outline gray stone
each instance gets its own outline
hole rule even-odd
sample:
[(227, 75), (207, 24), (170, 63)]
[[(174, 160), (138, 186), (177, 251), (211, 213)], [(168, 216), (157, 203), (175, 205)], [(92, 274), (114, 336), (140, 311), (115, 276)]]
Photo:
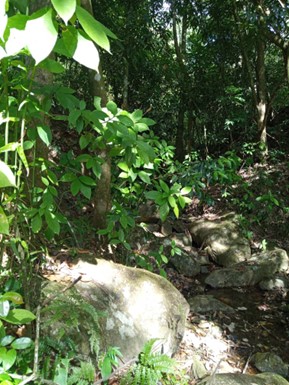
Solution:
[(280, 271), (286, 271), (288, 268), (288, 262), (289, 260), (286, 251), (279, 249), (275, 249), (270, 251), (254, 254), (248, 261), (240, 263), (230, 267), (213, 271), (206, 279), (205, 283), (215, 288), (226, 287), (241, 287), (254, 285), (265, 279), (270, 279), (276, 273)]
[(289, 385), (289, 382), (286, 380), (281, 376), (275, 373), (262, 373), (255, 375), (259, 378), (265, 379), (266, 381), (266, 385)]
[(225, 374), (216, 374), (208, 377), (199, 383), (199, 385), (289, 385), (289, 382), (284, 379), (284, 378), (277, 374), (269, 373), (265, 373), (254, 375), (256, 376), (236, 373), (227, 373)]
[(269, 290), (267, 291), (276, 290), (285, 290), (289, 288), (289, 278), (284, 276), (276, 276), (274, 277), (269, 279), (263, 280), (259, 283), (259, 287), (263, 290)]
[(273, 353), (269, 352), (263, 353), (258, 352), (252, 356), (251, 361), (258, 370), (262, 372), (270, 372), (278, 374), (282, 376), (287, 376), (288, 374), (288, 364), (285, 364), (281, 358), (277, 355)]
[(215, 374), (206, 378), (200, 382), (200, 385), (272, 385), (265, 380), (265, 379), (250, 375), (236, 373), (226, 373), (224, 374)]
[(222, 266), (226, 267), (248, 259), (251, 257), (251, 251), (249, 241), (243, 237), (241, 233), (234, 217), (224, 217), (226, 218), (216, 220), (200, 219), (193, 220), (189, 227), (189, 230), (192, 235), (193, 240), (200, 246), (204, 248), (215, 262)]
[(213, 297), (212, 295), (198, 295), (188, 299), (188, 302), (190, 306), (191, 311), (194, 313), (212, 313), (217, 311), (228, 312), (234, 312), (234, 309), (228, 305), (227, 305)]
[(66, 269), (65, 276), (70, 274), (74, 277), (81, 274), (82, 279), (75, 286), (80, 295), (97, 309), (105, 313), (105, 317), (100, 318), (101, 333), (100, 346), (102, 351), (110, 346), (118, 346), (124, 357), (125, 361), (137, 356), (146, 342), (152, 338), (159, 338), (162, 351), (169, 355), (175, 353), (183, 337), (185, 326), (186, 317), (189, 311), (189, 305), (179, 291), (165, 279), (142, 269), (132, 268), (106, 261), (97, 259), (97, 264), (92, 264), (80, 261), (70, 271)]

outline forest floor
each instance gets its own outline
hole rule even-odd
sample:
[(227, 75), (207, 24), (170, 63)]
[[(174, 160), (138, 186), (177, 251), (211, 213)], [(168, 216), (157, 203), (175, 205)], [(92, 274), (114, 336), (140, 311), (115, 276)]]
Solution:
[[(217, 312), (206, 314), (190, 314), (187, 321), (187, 326), (183, 341), (175, 357), (179, 367), (189, 376), (191, 385), (198, 383), (200, 367), (199, 362), (208, 373), (219, 372), (234, 372), (252, 374), (257, 372), (250, 362), (251, 356), (257, 352), (274, 352), (289, 364), (289, 309), (287, 292), (283, 290), (269, 292), (261, 291), (258, 287), (213, 290), (204, 284), (205, 274), (190, 278), (181, 275), (169, 266), (167, 272), (168, 279), (187, 299), (201, 293), (211, 295), (234, 308), (234, 313)], [(289, 170), (288, 160), (281, 163), (269, 165), (257, 165), (241, 170), (242, 183), (232, 187), (230, 199), (224, 199), (222, 187), (217, 185), (208, 188), (207, 194), (213, 198), (214, 204), (203, 204), (195, 197), (187, 211), (187, 215), (198, 217), (216, 218), (231, 211), (241, 214), (244, 221), (244, 231), (249, 237), (252, 249), (260, 250), (265, 245), (274, 245), (289, 251)], [(80, 232), (77, 236), (82, 248), (95, 253), (97, 246), (89, 235), (89, 230), (84, 227), (88, 217), (83, 220), (83, 214), (89, 215), (90, 207), (84, 207), (82, 212), (74, 213), (74, 220), (79, 221), (79, 227), (83, 233), (83, 240)], [(65, 204), (67, 210), (76, 205), (68, 199)], [(118, 385), (119, 378), (112, 378), (108, 385)], [(244, 186), (248, 187), (251, 193), (247, 196), (247, 191)]]
[[(204, 370), (208, 373), (241, 373), (254, 374), (258, 372), (250, 361), (253, 354), (257, 352), (268, 352), (277, 354), (285, 363), (289, 364), (289, 302), (286, 290), (268, 291), (263, 291), (257, 287), (214, 289), (204, 286), (205, 274), (190, 278), (181, 275), (171, 268), (167, 269), (168, 278), (174, 285), (187, 299), (199, 294), (212, 295), (217, 299), (232, 307), (235, 311), (231, 313), (219, 311), (207, 314), (198, 314), (190, 313), (187, 322), (187, 326), (183, 341), (175, 357), (179, 368), (188, 375), (190, 385), (198, 384), (198, 378), (204, 374)], [(262, 247), (274, 245), (284, 249), (289, 253), (289, 217), (288, 213), (289, 201), (289, 172), (288, 161), (274, 165), (256, 165), (251, 168), (243, 169), (240, 173), (243, 182), (249, 186), (252, 194), (249, 198), (243, 199), (244, 190), (236, 184), (233, 200), (222, 199), (222, 189), (218, 186), (211, 187), (208, 192), (214, 199), (214, 205), (205, 205), (194, 199), (186, 214), (199, 217), (218, 218), (229, 211), (242, 212), (245, 220), (245, 229), (250, 235), (251, 247), (257, 251)], [(115, 378), (110, 384), (119, 384)], [(251, 206), (250, 201), (256, 204)]]

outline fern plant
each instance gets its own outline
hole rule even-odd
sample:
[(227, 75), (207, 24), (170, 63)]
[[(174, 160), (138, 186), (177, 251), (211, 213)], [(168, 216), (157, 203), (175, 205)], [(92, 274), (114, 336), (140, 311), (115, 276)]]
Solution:
[(68, 381), (68, 385), (75, 385), (73, 384), (82, 385), (90, 385), (94, 383), (95, 379), (95, 369), (93, 365), (90, 361), (86, 362), (81, 362), (81, 366), (79, 367), (74, 367), (73, 369), (73, 373), (70, 377)]
[(173, 373), (175, 366), (175, 361), (171, 358), (164, 354), (156, 353), (153, 352), (153, 346), (158, 339), (151, 339), (145, 344), (137, 362), (130, 370), (121, 380), (120, 385), (157, 385), (160, 380), (170, 373)]
[(66, 339), (70, 337), (75, 340), (74, 336), (78, 334), (83, 338), (83, 333), (88, 335), (90, 351), (96, 356), (99, 354), (99, 317), (103, 315), (94, 306), (90, 304), (74, 289), (71, 289), (68, 295), (67, 293), (61, 295), (42, 311), (49, 313), (49, 317), (45, 317), (43, 322), (45, 327), (46, 326), (54, 325), (54, 329), (53, 338), (57, 341), (61, 341), (64, 335)]

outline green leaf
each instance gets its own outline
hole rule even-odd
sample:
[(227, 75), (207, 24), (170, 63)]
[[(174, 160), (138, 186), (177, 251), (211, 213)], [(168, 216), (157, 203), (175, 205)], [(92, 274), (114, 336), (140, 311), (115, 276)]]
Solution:
[(31, 346), (32, 346), (33, 343), (31, 338), (26, 337), (22, 337), (17, 339), (11, 345), (14, 349), (18, 350), (22, 350), (27, 348)]
[(84, 9), (78, 6), (76, 8), (76, 14), (79, 21), (83, 29), (87, 34), (95, 43), (109, 52), (110, 50), (110, 45), (109, 41), (107, 37), (106, 30), (102, 24), (95, 20), (93, 16), (88, 12)]
[(49, 126), (37, 126), (37, 131), (40, 138), (48, 147), (51, 142), (52, 138), (52, 135), (51, 130)]
[(176, 207), (176, 201), (174, 197), (173, 196), (169, 196), (168, 199), (169, 203), (172, 208)]
[[(10, 235), (9, 234), (9, 222), (7, 217), (4, 211), (0, 205), (0, 234)], [(1, 177), (0, 180), (1, 182)]]
[(7, 164), (2, 161), (0, 161), (0, 188), (12, 186), (12, 187), (16, 187), (16, 183), (15, 176)]
[(17, 152), (27, 172), (27, 174), (28, 176), (29, 168), (28, 162), (24, 151), (24, 149), (21, 145), (17, 147)]
[(158, 191), (148, 191), (150, 192), (146, 192), (145, 195), (147, 199), (150, 199), (154, 201), (157, 199), (162, 197), (162, 193)]
[(183, 195), (186, 195), (190, 193), (191, 192), (191, 188), (190, 186), (186, 186), (182, 188), (180, 192), (182, 196)]
[(169, 187), (168, 186), (164, 181), (160, 180), (159, 179), (159, 183), (162, 189), (165, 193), (169, 193), (170, 191)]
[(165, 221), (169, 213), (170, 209), (169, 210), (169, 205), (166, 203), (160, 206), (160, 217), (163, 223)]
[(91, 192), (91, 187), (88, 186), (84, 184), (81, 184), (80, 190), (83, 195), (88, 199), (90, 200), (91, 199), (91, 195), (92, 191)]
[(74, 173), (70, 172), (71, 173), (67, 173), (62, 176), (60, 180), (62, 182), (71, 182), (75, 180), (76, 179), (76, 175)]
[(106, 108), (114, 115), (116, 115), (118, 111), (118, 109), (116, 103), (112, 102), (114, 101), (110, 101), (106, 104)]
[(82, 175), (84, 176), (80, 176), (79, 179), (81, 182), (82, 183), (89, 186), (95, 186), (96, 184), (95, 180), (90, 177), (86, 176)]
[(77, 45), (75, 51), (72, 58), (81, 64), (93, 70), (98, 71), (99, 61), (99, 54), (97, 49), (93, 43), (89, 40), (84, 37), (78, 32), (77, 35)]
[(59, 62), (55, 60), (48, 58), (47, 58), (39, 64), (38, 67), (46, 70), (52, 73), (59, 74), (60, 74), (66, 71), (63, 65)]
[(173, 208), (173, 211), (177, 219), (179, 216), (179, 208), (176, 204)]
[(34, 233), (38, 233), (41, 230), (42, 226), (42, 219), (40, 215), (38, 214), (32, 218), (31, 223), (32, 230)]
[(149, 144), (142, 141), (138, 140), (136, 144), (138, 152), (139, 155), (145, 164), (147, 164), (151, 162), (155, 157), (155, 154), (153, 149)]
[(25, 30), (27, 42), (27, 46), (32, 56), (37, 64), (49, 56), (55, 44), (57, 39), (58, 33), (53, 23), (52, 18), (52, 9), (50, 9), (43, 15), (35, 19), (29, 20), (26, 24)]
[(8, 336), (3, 337), (0, 342), (0, 344), (2, 347), (10, 345), (15, 339), (15, 337), (10, 335), (6, 335)]
[(51, 211), (46, 211), (45, 214), (45, 219), (48, 226), (51, 231), (55, 234), (59, 234), (60, 230), (60, 225), (58, 220), (54, 213), (50, 212)]
[(77, 30), (72, 26), (67, 26), (67, 28), (63, 31), (62, 32), (62, 38), (57, 40), (57, 42), (54, 48), (54, 51), (59, 54), (63, 55), (70, 58), (72, 57), (76, 49), (77, 45)]
[(131, 120), (128, 116), (122, 115), (118, 115), (117, 117), (119, 121), (123, 124), (128, 127), (132, 127), (134, 124), (133, 120)]
[(20, 325), (28, 323), (32, 321), (36, 318), (34, 314), (31, 312), (25, 309), (12, 309), (6, 317), (1, 317), (3, 320), (12, 324), (18, 324)]
[(79, 192), (82, 185), (80, 181), (77, 178), (73, 180), (71, 184), (71, 192), (73, 196), (76, 196)]
[[(13, 365), (15, 363), (17, 354), (15, 350), (13, 349), (6, 350), (5, 354), (3, 350), (3, 353), (0, 348), (0, 359), (2, 359), (2, 363), (3, 369), (4, 371), (8, 371)], [(3, 385), (3, 382), (2, 383)]]
[(127, 217), (126, 215), (122, 215), (120, 218), (120, 222), (122, 227), (125, 229), (127, 228), (128, 222)]
[(145, 183), (147, 184), (151, 184), (150, 175), (144, 171), (140, 171), (139, 173), (138, 171), (138, 175), (141, 180)]
[(135, 123), (139, 121), (141, 119), (142, 119), (143, 114), (142, 110), (138, 109), (134, 111), (131, 115), (132, 118)]
[(105, 379), (111, 374), (112, 370), (111, 361), (109, 357), (105, 357), (102, 364), (101, 369), (101, 373), (102, 379)]
[(51, 0), (52, 3), (55, 9), (58, 14), (63, 20), (65, 23), (66, 25), (70, 19), (74, 14), (76, 9), (76, 0)]
[(138, 132), (142, 132), (150, 130), (149, 129), (149, 128), (146, 124), (142, 123), (136, 123), (134, 127), (136, 128)]
[(6, 292), (1, 296), (0, 300), (7, 300), (19, 305), (19, 304), (23, 304), (23, 299), (21, 295), (19, 293), (15, 292)]
[(153, 120), (149, 118), (142, 118), (139, 122), (139, 123), (143, 123), (148, 126), (151, 126), (156, 124), (157, 123)]
[(119, 162), (117, 165), (120, 169), (126, 172), (128, 172), (129, 168), (126, 162)]
[(3, 300), (5, 301), (0, 301), (0, 317), (6, 317), (8, 314), (10, 310), (10, 304), (8, 300)]

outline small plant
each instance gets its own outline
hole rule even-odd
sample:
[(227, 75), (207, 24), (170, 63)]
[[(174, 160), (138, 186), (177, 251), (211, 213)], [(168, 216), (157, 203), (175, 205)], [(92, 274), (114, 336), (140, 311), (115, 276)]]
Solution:
[(70, 385), (75, 385), (73, 384), (82, 385), (92, 385), (95, 379), (95, 369), (93, 365), (90, 361), (87, 362), (81, 362), (80, 365), (82, 366), (72, 368), (73, 372), (71, 376), (69, 378), (67, 384)]
[(151, 339), (145, 344), (137, 362), (130, 370), (122, 379), (120, 385), (157, 385), (161, 379), (166, 377), (166, 375), (170, 373), (174, 373), (175, 369), (175, 361), (166, 355), (153, 352), (153, 347), (157, 339)]
[(153, 200), (156, 204), (160, 206), (160, 217), (162, 221), (165, 221), (171, 209), (177, 218), (179, 217), (180, 208), (183, 209), (187, 204), (191, 202), (191, 199), (186, 196), (190, 193), (191, 189), (189, 186), (183, 187), (178, 183), (174, 183), (172, 187), (169, 187), (168, 184), (161, 180), (156, 185), (156, 190), (147, 192), (145, 194), (146, 198)]
[[(24, 325), (34, 320), (35, 318), (34, 314), (25, 309), (16, 308), (17, 306), (23, 304), (23, 298), (19, 293), (13, 292), (6, 292), (0, 296), (0, 378), (1, 384), (11, 385), (18, 382), (14, 380), (14, 376), (17, 374), (20, 358), (19, 352), (23, 351), (33, 345), (33, 341), (28, 337), (23, 337), (17, 338), (12, 332), (12, 330), (7, 333), (9, 329), (7, 325)], [(26, 361), (24, 366), (26, 373), (29, 372)]]
[(98, 366), (101, 372), (102, 379), (104, 380), (108, 378), (111, 374), (114, 368), (116, 368), (119, 364), (119, 363), (118, 359), (123, 356), (122, 355), (118, 347), (109, 347), (106, 353), (101, 356), (98, 362)]

